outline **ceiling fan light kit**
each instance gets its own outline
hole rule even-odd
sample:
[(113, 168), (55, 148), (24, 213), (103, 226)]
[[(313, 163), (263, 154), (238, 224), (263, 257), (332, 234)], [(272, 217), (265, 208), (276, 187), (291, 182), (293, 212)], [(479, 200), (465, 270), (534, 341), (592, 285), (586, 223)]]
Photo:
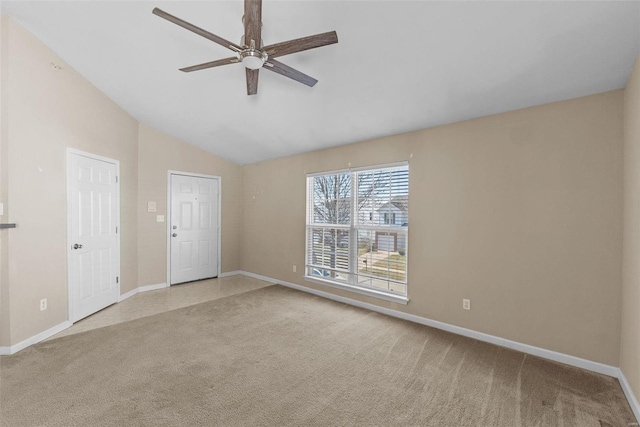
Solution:
[(262, 67), (268, 59), (268, 56), (266, 52), (254, 49), (246, 49), (238, 53), (238, 58), (243, 64), (247, 69), (256, 70)]
[[(261, 18), (262, 0), (245, 0), (242, 21), (244, 25), (245, 32), (240, 45), (235, 44), (163, 11), (157, 8), (152, 9), (154, 14), (235, 52), (236, 56), (183, 68), (179, 71), (190, 72), (241, 62), (246, 69), (247, 95), (253, 95), (257, 94), (258, 74), (261, 67), (294, 80), (311, 87), (315, 85), (317, 80), (274, 59), (273, 58), (332, 44), (338, 43), (337, 33), (333, 31), (283, 42), (263, 47), (261, 36), (262, 23)], [(261, 47), (256, 49), (256, 43)]]

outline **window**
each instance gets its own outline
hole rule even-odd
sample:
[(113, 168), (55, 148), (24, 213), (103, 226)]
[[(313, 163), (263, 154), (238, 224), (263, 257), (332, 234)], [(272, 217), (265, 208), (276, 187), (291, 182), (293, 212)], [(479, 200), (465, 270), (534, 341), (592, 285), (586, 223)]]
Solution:
[(325, 283), (395, 300), (406, 301), (407, 289), (407, 263), (409, 175), (408, 164), (401, 165), (307, 175), (307, 222), (306, 277), (312, 280), (318, 279)]
[[(391, 213), (385, 212), (383, 215), (384, 220), (384, 224), (396, 224), (396, 213)], [(391, 218), (390, 220), (390, 216), (391, 214)]]

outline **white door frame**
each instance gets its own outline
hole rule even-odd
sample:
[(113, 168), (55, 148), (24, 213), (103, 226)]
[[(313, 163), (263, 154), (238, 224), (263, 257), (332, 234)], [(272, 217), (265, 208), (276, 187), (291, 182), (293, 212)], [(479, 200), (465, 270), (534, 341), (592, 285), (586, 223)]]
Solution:
[(218, 184), (217, 216), (218, 218), (217, 243), (218, 260), (217, 277), (220, 277), (221, 271), (221, 204), (222, 196), (221, 198), (222, 177), (220, 176), (178, 171), (172, 170), (168, 170), (167, 175), (167, 201), (166, 216), (167, 256), (167, 287), (171, 287), (171, 217), (171, 176), (174, 175), (190, 176), (191, 177), (216, 179)]
[(73, 301), (71, 269), (71, 258), (69, 255), (69, 249), (72, 242), (71, 200), (70, 188), (71, 180), (69, 179), (71, 160), (71, 155), (77, 155), (108, 163), (114, 164), (116, 169), (116, 213), (117, 211), (116, 225), (118, 232), (116, 238), (116, 273), (119, 278), (117, 285), (119, 297), (121, 294), (121, 278), (120, 265), (121, 247), (120, 238), (121, 234), (120, 217), (120, 178), (119, 161), (117, 160), (71, 148), (67, 148), (66, 165), (66, 177), (67, 181), (66, 185), (67, 199), (67, 244), (66, 248), (67, 264), (68, 322), (72, 320), (72, 307)]

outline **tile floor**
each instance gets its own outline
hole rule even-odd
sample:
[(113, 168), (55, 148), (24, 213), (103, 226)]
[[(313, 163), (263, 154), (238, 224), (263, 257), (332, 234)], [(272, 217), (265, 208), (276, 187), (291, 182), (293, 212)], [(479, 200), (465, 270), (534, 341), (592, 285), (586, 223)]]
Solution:
[(67, 329), (53, 336), (49, 340), (82, 332), (129, 321), (188, 306), (222, 298), (272, 285), (271, 283), (240, 275), (216, 279), (212, 279), (176, 285), (162, 289), (139, 293), (121, 302), (110, 306), (88, 317), (77, 322)]

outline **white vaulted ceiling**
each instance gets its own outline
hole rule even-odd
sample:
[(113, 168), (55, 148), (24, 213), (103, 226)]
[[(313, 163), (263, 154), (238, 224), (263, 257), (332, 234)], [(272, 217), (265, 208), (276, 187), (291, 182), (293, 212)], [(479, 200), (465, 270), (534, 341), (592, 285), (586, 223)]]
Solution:
[(152, 2), (148, 1), (1, 2), (1, 11), (17, 20), (114, 101), (140, 121), (218, 155), (241, 164), (365, 140), (624, 87), (640, 47), (640, 2), (521, 2), (339, 1), (263, 1), (263, 39), (265, 45), (336, 29), (340, 43), (279, 58), (282, 62), (320, 80), (313, 89), (268, 71), (261, 70), (257, 96), (247, 96), (243, 66), (236, 64), (185, 74), (177, 68), (232, 56), (232, 52), (150, 13), (155, 6), (227, 39), (238, 43), (242, 34), (243, 1)]

